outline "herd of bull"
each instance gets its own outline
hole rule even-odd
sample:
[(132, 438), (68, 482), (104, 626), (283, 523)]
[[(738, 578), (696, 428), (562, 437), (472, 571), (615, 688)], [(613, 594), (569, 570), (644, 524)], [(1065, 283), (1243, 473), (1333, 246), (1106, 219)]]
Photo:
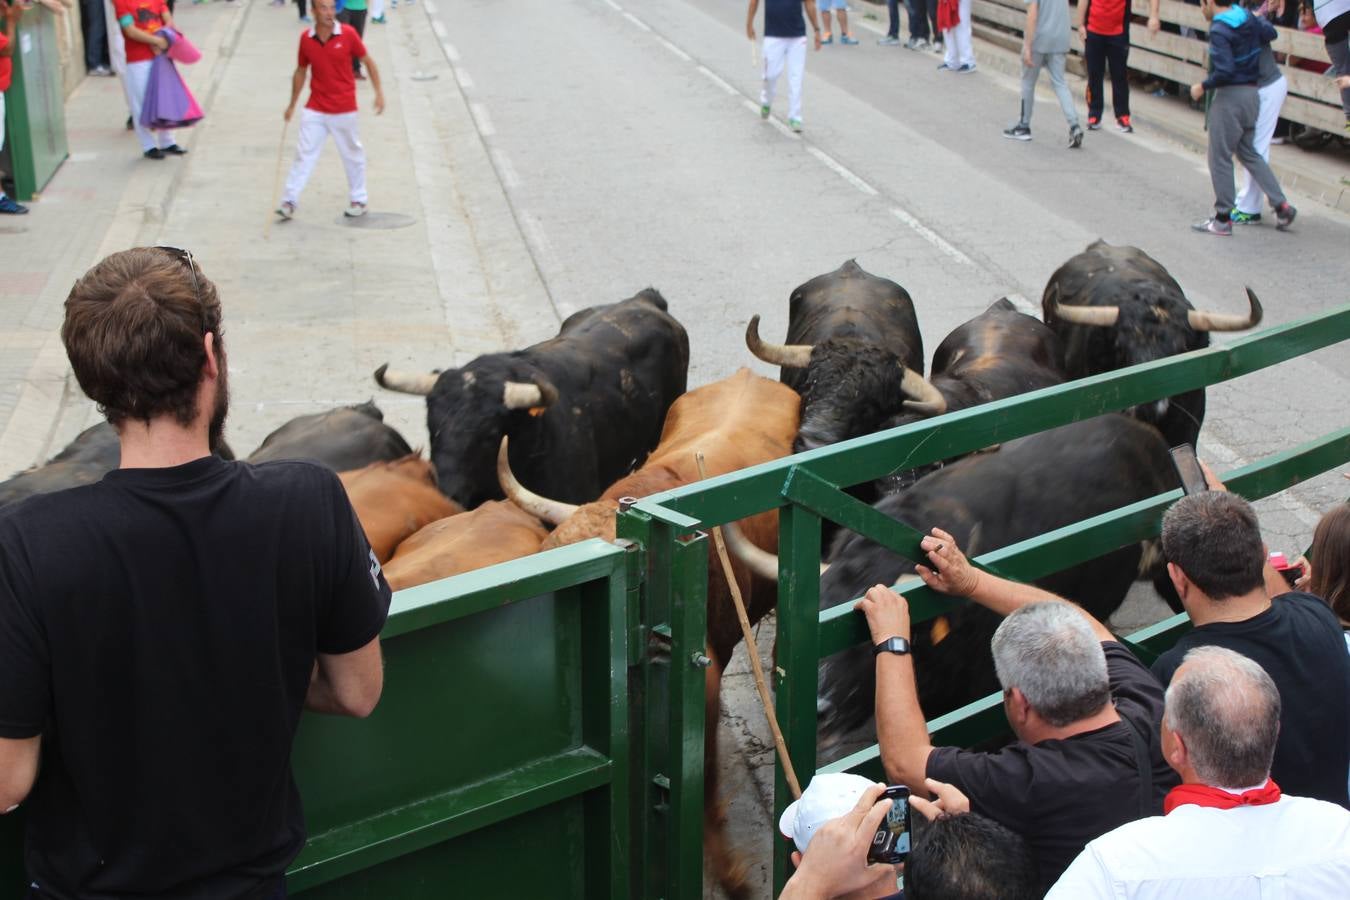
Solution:
[[(595, 536), (613, 540), (619, 498), (644, 496), (699, 480), (696, 451), (714, 476), (876, 431), (1209, 345), (1209, 331), (1246, 329), (1260, 323), (1262, 308), (1249, 290), (1247, 315), (1195, 311), (1167, 270), (1143, 251), (1098, 241), (1054, 271), (1044, 291), (1043, 321), (1019, 312), (1006, 298), (957, 328), (937, 346), (927, 378), (918, 320), (910, 295), (896, 282), (867, 273), (853, 261), (801, 285), (791, 293), (786, 341), (778, 345), (761, 339), (756, 315), (747, 326), (746, 345), (757, 358), (782, 368), (779, 382), (742, 370), (687, 392), (688, 334), (656, 290), (570, 315), (556, 337), (521, 350), (483, 355), (462, 367), (423, 375), (378, 369), (374, 379), (385, 389), (426, 395), (429, 461), (413, 451), (372, 403), (299, 417), (269, 435), (248, 461), (313, 458), (338, 471), (392, 587), (401, 589)], [(902, 468), (854, 491), (886, 515), (923, 530), (940, 525), (969, 550), (983, 553), (1177, 487), (1168, 446), (1196, 440), (1204, 414), (1204, 391), (1193, 391), (1129, 411), (1087, 420), (921, 470)], [(969, 606), (913, 636), (922, 704), (930, 715), (948, 710), (996, 689), (987, 643), (997, 621), (980, 607)], [(912, 562), (852, 532), (838, 531), (824, 551), (821, 606), (835, 606), (914, 570)], [(49, 463), (0, 483), (0, 503), (96, 480), (119, 462), (116, 434), (102, 424), (86, 431)], [(821, 738), (827, 743), (868, 720), (873, 694), (871, 654), (862, 649), (824, 662), (820, 680)], [(771, 511), (736, 523), (733, 570), (753, 623), (774, 608), (777, 585), (777, 515)], [(1078, 600), (1103, 620), (1118, 607), (1147, 557), (1137, 544), (1051, 576), (1043, 586)], [(709, 696), (708, 759), (714, 759), (718, 684), (741, 633), (721, 565), (711, 564), (708, 597)], [(725, 842), (714, 764), (707, 766), (706, 836), (717, 878), (733, 897), (745, 895), (744, 869)]]

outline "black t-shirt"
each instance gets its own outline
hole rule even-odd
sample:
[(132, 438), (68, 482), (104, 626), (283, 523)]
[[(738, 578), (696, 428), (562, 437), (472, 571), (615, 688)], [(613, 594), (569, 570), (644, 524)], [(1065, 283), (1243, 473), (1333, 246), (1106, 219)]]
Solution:
[(1280, 692), (1282, 710), (1278, 740), (1271, 775), (1284, 793), (1323, 800), (1347, 807), (1347, 772), (1350, 768), (1350, 658), (1339, 622), (1326, 603), (1309, 593), (1289, 592), (1273, 598), (1271, 608), (1245, 621), (1213, 623), (1200, 626), (1182, 636), (1175, 646), (1156, 660), (1152, 671), (1167, 684), (1188, 650), (1197, 646), (1215, 645), (1231, 649), (1256, 661), (1268, 672)]
[(303, 815), (290, 767), (291, 747), (317, 652), (336, 654), (357, 650), (377, 636), (386, 618), (390, 593), (336, 475), (314, 464), (289, 461), (252, 465), (209, 457), (173, 468), (112, 470), (99, 483), (30, 499), (0, 511), (0, 738), (42, 737), (40, 774), (28, 801), (26, 857), (29, 877), (46, 897), (239, 898), (282, 873), (304, 843)]
[(782, 38), (801, 37), (806, 35), (803, 8), (803, 0), (765, 0), (765, 20), (764, 33), (766, 37), (777, 37)]
[(927, 776), (953, 784), (969, 796), (972, 811), (993, 819), (1025, 837), (1036, 861), (1042, 892), (1048, 890), (1089, 841), (1140, 816), (1141, 777), (1131, 726), (1137, 731), (1149, 754), (1154, 782), (1148, 814), (1161, 814), (1163, 797), (1179, 781), (1160, 753), (1160, 726), (1164, 701), (1162, 686), (1126, 648), (1115, 642), (1103, 642), (1112, 694), (1121, 721), (1065, 739), (1051, 739), (1032, 745), (1019, 741), (991, 754), (947, 747), (933, 749), (927, 764)]

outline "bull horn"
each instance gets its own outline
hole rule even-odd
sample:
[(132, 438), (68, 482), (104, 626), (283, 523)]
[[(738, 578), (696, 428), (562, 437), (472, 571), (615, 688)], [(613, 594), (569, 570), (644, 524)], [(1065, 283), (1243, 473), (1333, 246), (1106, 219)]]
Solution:
[(1249, 313), (1245, 315), (1226, 314), (1202, 310), (1190, 310), (1187, 315), (1190, 326), (1197, 331), (1233, 331), (1246, 330), (1254, 327), (1260, 323), (1263, 317), (1263, 309), (1259, 300), (1251, 288), (1247, 286), (1246, 291), (1249, 303)]
[(506, 381), (503, 392), (503, 403), (506, 408), (515, 410), (524, 409), (541, 409), (550, 406), (557, 398), (557, 390), (550, 385), (542, 385), (531, 382), (516, 382)]
[(560, 525), (576, 512), (577, 506), (546, 498), (532, 492), (522, 486), (515, 477), (510, 468), (508, 452), (509, 437), (504, 436), (500, 445), (497, 460), (497, 474), (499, 483), (506, 497), (526, 512), (555, 526)]
[[(770, 581), (777, 581), (779, 574), (778, 556), (760, 548), (745, 537), (734, 521), (721, 526), (723, 537), (729, 552), (744, 564), (753, 574)], [(824, 575), (830, 565), (822, 562), (819, 569), (820, 575)]]
[(902, 392), (909, 398), (903, 402), (904, 408), (927, 416), (939, 416), (947, 411), (946, 399), (936, 387), (917, 373), (901, 364), (904, 373), (901, 386)]
[(809, 364), (811, 354), (813, 349), (812, 345), (790, 345), (766, 343), (760, 338), (759, 331), (760, 316), (757, 314), (752, 317), (747, 327), (745, 338), (748, 349), (758, 358), (768, 363), (788, 368), (806, 368)]
[(430, 394), (439, 376), (435, 373), (417, 374), (395, 370), (390, 370), (387, 363), (380, 366), (374, 373), (374, 379), (381, 387), (400, 392), (425, 396)]
[(1110, 327), (1115, 325), (1119, 316), (1119, 306), (1090, 306), (1064, 305), (1060, 303), (1060, 291), (1058, 283), (1051, 287), (1046, 303), (1054, 316), (1065, 322), (1090, 326)]

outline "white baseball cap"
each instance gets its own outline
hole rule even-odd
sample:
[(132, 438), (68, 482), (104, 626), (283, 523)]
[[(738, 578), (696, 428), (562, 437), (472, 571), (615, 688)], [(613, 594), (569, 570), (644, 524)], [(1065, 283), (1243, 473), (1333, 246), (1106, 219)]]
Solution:
[(800, 798), (787, 806), (779, 821), (780, 833), (794, 841), (798, 850), (804, 853), (815, 831), (827, 821), (844, 815), (854, 808), (865, 791), (877, 783), (858, 775), (847, 773), (825, 773), (814, 776)]

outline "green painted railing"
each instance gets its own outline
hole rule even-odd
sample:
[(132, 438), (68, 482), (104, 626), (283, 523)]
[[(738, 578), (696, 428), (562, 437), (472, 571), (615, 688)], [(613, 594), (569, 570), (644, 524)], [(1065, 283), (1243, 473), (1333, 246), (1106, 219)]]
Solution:
[[(580, 899), (635, 897), (638, 873), (630, 854), (631, 822), (627, 611), (641, 553), (595, 540), (551, 552), (546, 558), (516, 561), (397, 593), (382, 637), (386, 685), (378, 709), (365, 721), (306, 714), (298, 734), (292, 761), (305, 805), (310, 840), (287, 874), (288, 891), (310, 898), (563, 896)], [(0, 836), (0, 898), (18, 898), (24, 891), (18, 820), (6, 816)]]
[[(816, 771), (816, 694), (819, 659), (866, 639), (866, 627), (848, 603), (820, 611), (818, 570), (822, 519), (842, 524), (913, 560), (920, 534), (847, 496), (842, 488), (1062, 425), (1244, 376), (1350, 338), (1349, 305), (1202, 350), (1051, 388), (812, 451), (637, 501), (620, 518), (620, 533), (642, 544), (653, 560), (669, 556), (665, 547), (712, 527), (772, 509), (779, 509), (779, 595), (775, 687), (777, 712), (798, 776)], [(1157, 534), (1162, 513), (1181, 493), (1174, 491), (979, 557), (977, 562), (1016, 579), (1030, 580)], [(1231, 490), (1253, 499), (1269, 495), (1350, 460), (1350, 427), (1333, 419), (1326, 424), (1340, 430), (1225, 475)], [(1006, 732), (999, 697), (992, 695), (928, 723), (938, 742), (971, 746)], [(700, 819), (692, 809), (679, 808), (667, 852), (680, 868), (669, 897), (697, 897)], [(694, 640), (682, 638), (678, 618), (701, 640), (701, 613), (661, 606), (647, 609), (643, 627), (664, 629), (685, 650)], [(1179, 615), (1128, 638), (1144, 656), (1169, 648), (1188, 623)], [(901, 583), (917, 623), (952, 608), (953, 600), (935, 594), (915, 578)], [(702, 741), (686, 731), (663, 747), (667, 768), (689, 769), (688, 753), (702, 753)], [(829, 770), (857, 770), (880, 776), (875, 746), (829, 766)], [(702, 681), (699, 671), (685, 667), (683, 685), (672, 690), (689, 702)], [(787, 875), (787, 843), (775, 841), (775, 894)], [(775, 784), (775, 819), (787, 803), (788, 793), (780, 764)], [(699, 728), (702, 719), (686, 707), (684, 727)], [(668, 580), (671, 570), (654, 564), (648, 577)], [(688, 599), (701, 607), (707, 598), (697, 591)]]

